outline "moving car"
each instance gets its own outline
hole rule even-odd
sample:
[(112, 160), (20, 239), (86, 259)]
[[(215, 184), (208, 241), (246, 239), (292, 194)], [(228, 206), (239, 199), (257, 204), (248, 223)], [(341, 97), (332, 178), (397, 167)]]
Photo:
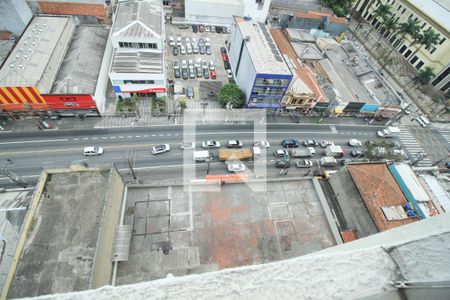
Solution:
[(227, 167), (229, 172), (241, 172), (245, 171), (246, 168), (244, 164), (242, 163), (232, 163), (227, 165), (229, 166)]
[(281, 143), (282, 146), (285, 147), (291, 148), (292, 147), (298, 147), (300, 144), (298, 140), (292, 139), (284, 139)]
[(170, 145), (166, 144), (160, 144), (162, 145), (157, 145), (152, 147), (151, 149), (151, 153), (154, 155), (163, 153), (171, 151), (170, 150)]
[(360, 157), (364, 156), (364, 155), (363, 151), (358, 149), (359, 150), (352, 150), (350, 153), (352, 157)]
[(255, 146), (263, 148), (268, 148), (270, 147), (270, 143), (268, 141), (262, 140), (263, 141), (258, 141), (254, 143), (254, 147)]
[(314, 155), (316, 152), (314, 147), (308, 147), (308, 151), (309, 150), (311, 155)]
[(307, 147), (310, 146), (317, 146), (317, 142), (313, 140), (306, 140), (302, 142), (303, 146)]
[(326, 148), (326, 147), (334, 145), (335, 144), (331, 141), (327, 140), (324, 140), (319, 143), (319, 144), (321, 148)]
[(362, 142), (356, 139), (351, 139), (350, 141), (349, 139), (348, 145), (354, 147), (360, 147), (362, 146)]
[(281, 149), (279, 149), (274, 152), (274, 156), (278, 157), (282, 157), (289, 156), (289, 154), (287, 150)]
[(186, 150), (195, 149), (195, 143), (193, 142), (183, 142), (182, 144), (181, 142), (180, 149), (182, 150)]
[(275, 166), (277, 168), (290, 168), (290, 161), (281, 160), (277, 160), (279, 161), (276, 161)]
[(313, 164), (311, 160), (303, 159), (301, 160), (297, 160), (296, 163), (296, 167), (299, 168), (310, 168), (314, 165)]
[(229, 140), (226, 145), (226, 147), (231, 148), (239, 148), (243, 146), (242, 142), (241, 142), (237, 140)]
[(83, 152), (85, 156), (91, 156), (102, 155), (104, 153), (104, 149), (102, 147), (96, 146), (93, 146), (89, 147), (85, 147)]
[(220, 143), (216, 141), (203, 141), (202, 143), (202, 147), (205, 148), (220, 148)]

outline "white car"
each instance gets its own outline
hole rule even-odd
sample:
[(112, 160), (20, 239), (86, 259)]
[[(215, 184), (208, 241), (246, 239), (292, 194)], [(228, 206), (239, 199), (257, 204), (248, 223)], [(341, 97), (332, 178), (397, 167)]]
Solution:
[(210, 61), (209, 64), (209, 69), (212, 70), (210, 71), (215, 70), (215, 65), (213, 61)]
[(196, 60), (195, 67), (201, 67), (202, 61), (202, 59), (201, 58), (197, 58)]
[(163, 145), (157, 145), (152, 147), (151, 150), (152, 154), (154, 154), (154, 155), (163, 153), (171, 151), (170, 150), (170, 145), (166, 144), (161, 144)]
[(264, 148), (268, 148), (270, 147), (270, 143), (267, 141), (264, 140), (260, 141), (256, 142), (255, 141), (254, 146), (256, 146)]
[(242, 172), (246, 170), (246, 168), (244, 164), (240, 163), (230, 163), (232, 164), (228, 164), (228, 171), (231, 172)]
[(182, 60), (181, 67), (183, 68), (187, 68), (187, 61), (186, 60)]
[(211, 26), (207, 25), (205, 27), (205, 32), (210, 32), (210, 27)]
[(186, 150), (195, 149), (195, 143), (193, 142), (183, 142), (182, 144), (181, 142), (180, 149), (182, 150)]
[(360, 147), (362, 146), (362, 142), (356, 139), (351, 139), (350, 141), (349, 139), (348, 145), (354, 147)]
[(191, 43), (191, 41), (189, 37), (186, 37), (185, 39), (185, 43), (186, 45), (190, 45)]
[(93, 146), (89, 147), (85, 147), (83, 152), (85, 156), (91, 156), (102, 155), (104, 153), (104, 149), (102, 147), (96, 146)]
[(197, 43), (197, 39), (194, 37), (192, 37), (191, 41), (192, 39), (192, 45), (198, 44)]
[(205, 148), (220, 148), (220, 143), (216, 141), (203, 141), (202, 143), (202, 147)]
[(173, 63), (173, 68), (175, 69), (179, 69), (180, 67), (178, 60), (174, 60)]
[(276, 150), (274, 153), (274, 156), (278, 157), (282, 157), (289, 156), (289, 155), (288, 151), (283, 149), (278, 149), (280, 150)]
[(313, 155), (317, 152), (316, 151), (314, 147), (308, 147), (309, 150), (312, 156)]
[(180, 50), (180, 54), (185, 55), (186, 53), (186, 47), (183, 45), (181, 45)]
[(228, 79), (232, 79), (233, 77), (232, 71), (230, 69), (226, 69), (227, 71), (227, 77)]
[(175, 47), (175, 42), (174, 37), (170, 36), (169, 41), (169, 46), (173, 47), (174, 45)]
[(179, 47), (183, 46), (182, 45), (182, 41), (181, 37), (177, 37), (177, 40), (176, 45)]
[(229, 148), (239, 148), (243, 146), (242, 142), (241, 142), (237, 140), (230, 140), (228, 141), (226, 146)]
[(186, 46), (186, 50), (187, 54), (192, 54), (193, 50), (191, 45), (190, 44)]
[(208, 64), (206, 60), (203, 60), (202, 63), (202, 68), (204, 69), (208, 69)]
[(331, 141), (327, 140), (324, 140), (319, 143), (319, 144), (321, 148), (326, 148), (326, 147), (334, 145), (335, 144)]

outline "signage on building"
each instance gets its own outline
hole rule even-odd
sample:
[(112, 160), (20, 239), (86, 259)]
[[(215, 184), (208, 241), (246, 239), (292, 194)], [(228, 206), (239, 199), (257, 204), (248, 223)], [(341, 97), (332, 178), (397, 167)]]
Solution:
[(97, 108), (94, 100), (91, 95), (43, 95), (44, 98), (48, 105), (50, 109), (95, 109)]
[(114, 91), (117, 93), (164, 93), (168, 90), (165, 88), (151, 88), (139, 90), (133, 90), (125, 91), (121, 90), (120, 86), (114, 86)]
[(344, 107), (343, 112), (359, 112), (361, 109), (365, 104), (366, 103), (358, 102), (349, 102), (345, 108)]

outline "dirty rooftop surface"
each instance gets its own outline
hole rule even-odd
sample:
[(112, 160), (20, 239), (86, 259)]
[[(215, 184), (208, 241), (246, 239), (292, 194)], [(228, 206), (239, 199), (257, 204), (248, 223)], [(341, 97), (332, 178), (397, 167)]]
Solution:
[(35, 215), (29, 230), (25, 247), (22, 251), (22, 257), (18, 264), (17, 269), (9, 290), (8, 298), (16, 298), (84, 290), (88, 289), (92, 271), (92, 267), (99, 231), (98, 225), (101, 220), (105, 195), (108, 186), (109, 172), (73, 172), (71, 173), (50, 175), (47, 182)]
[(165, 277), (170, 273), (176, 276), (213, 271), (226, 268), (270, 262), (311, 253), (334, 245), (335, 243), (317, 195), (310, 180), (268, 182), (268, 192), (252, 192), (246, 184), (224, 184), (222, 192), (183, 192), (183, 186), (144, 188), (130, 188), (128, 191), (125, 224), (133, 224), (133, 234), (129, 261), (119, 263), (117, 281), (119, 285), (156, 279)]

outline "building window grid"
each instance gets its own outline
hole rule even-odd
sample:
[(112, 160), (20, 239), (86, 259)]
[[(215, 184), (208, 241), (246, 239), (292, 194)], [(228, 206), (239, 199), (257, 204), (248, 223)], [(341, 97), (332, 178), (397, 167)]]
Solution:
[(442, 45), (446, 40), (445, 36), (444, 39), (443, 37), (439, 43), (439, 45)]
[(119, 47), (122, 48), (127, 48), (146, 49), (157, 49), (157, 44), (155, 43), (146, 43), (128, 42), (119, 42)]
[(153, 80), (124, 80), (124, 84), (153, 84), (156, 82)]
[(287, 79), (271, 79), (261, 78), (257, 78), (254, 85), (257, 86), (288, 86), (289, 84), (289, 80)]
[(432, 83), (435, 87), (438, 84), (445, 78), (450, 74), (450, 67), (449, 67), (437, 77), (436, 78)]

